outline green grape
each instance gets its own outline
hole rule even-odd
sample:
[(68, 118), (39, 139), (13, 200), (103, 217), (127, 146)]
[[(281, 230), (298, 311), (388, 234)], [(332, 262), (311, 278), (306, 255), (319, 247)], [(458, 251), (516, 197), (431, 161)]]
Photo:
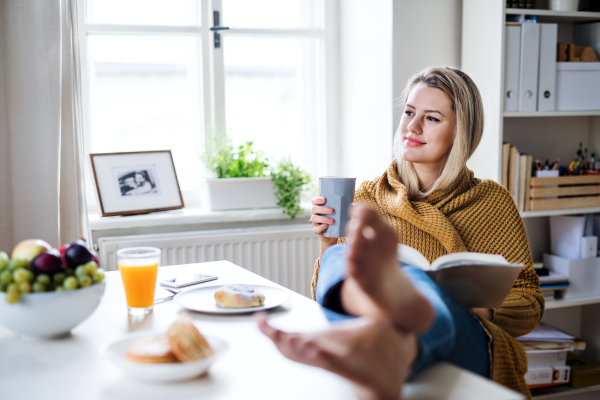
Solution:
[(28, 282), (28, 277), (27, 270), (23, 268), (19, 268), (13, 272), (13, 281), (17, 283)]
[(41, 274), (37, 276), (36, 281), (37, 282), (38, 282), (45, 285), (46, 286), (50, 284), (50, 277), (46, 274)]
[(5, 270), (0, 273), (0, 282), (6, 285), (8, 285), (12, 283), (13, 282), (13, 278), (12, 273), (10, 270)]
[(29, 282), (33, 282), (35, 280), (35, 276), (33, 272), (30, 270), (26, 270), (27, 275), (28, 279)]
[(75, 276), (78, 277), (82, 276), (83, 275), (88, 275), (88, 273), (87, 264), (85, 264), (78, 266), (75, 270)]
[(30, 293), (32, 289), (32, 287), (30, 283), (28, 282), (22, 282), (18, 284), (19, 291), (22, 293)]
[(67, 276), (63, 273), (55, 273), (53, 277), (53, 282), (60, 285), (63, 283), (66, 277)]
[(105, 276), (104, 275), (103, 271), (100, 269), (95, 273), (92, 278), (95, 283), (99, 283), (103, 281)]
[(7, 292), (13, 291), (17, 291), (18, 293), (18, 286), (14, 283), (12, 283), (7, 286)]
[(6, 302), (10, 304), (14, 304), (20, 301), (20, 293), (17, 291), (10, 291), (12, 292), (7, 292), (5, 296)]
[(8, 268), (14, 271), (15, 270), (19, 268), (29, 269), (30, 265), (30, 261), (29, 261), (25, 259), (11, 259), (9, 262)]
[(1, 283), (0, 284), (0, 292), (6, 292), (7, 290), (8, 285)]
[(93, 282), (91, 277), (88, 275), (80, 275), (78, 278), (79, 285), (83, 288), (90, 286)]
[(33, 285), (33, 291), (38, 293), (45, 292), (46, 290), (46, 285), (43, 283), (36, 281)]
[(86, 266), (88, 273), (88, 275), (93, 276), (96, 272), (98, 268), (98, 264), (94, 261), (91, 261), (87, 263), (83, 266)]
[(65, 272), (64, 272), (66, 276), (73, 276), (74, 274), (74, 273), (73, 269), (69, 268), (65, 269)]
[(10, 260), (6, 252), (2, 251), (0, 251), (0, 272), (8, 267), (9, 260)]
[(63, 286), (58, 286), (55, 288), (55, 292), (64, 292), (65, 290)]
[(67, 290), (73, 290), (77, 289), (78, 283), (76, 278), (74, 277), (68, 277), (64, 280), (63, 285), (64, 289)]

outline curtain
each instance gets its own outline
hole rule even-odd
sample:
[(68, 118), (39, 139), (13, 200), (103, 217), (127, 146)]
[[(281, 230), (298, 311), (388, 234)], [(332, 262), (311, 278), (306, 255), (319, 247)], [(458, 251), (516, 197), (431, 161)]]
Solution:
[(43, 239), (55, 247), (82, 237), (89, 238), (83, 171), (84, 156), (81, 124), (80, 87), (76, 0), (1, 0), (0, 6), (0, 249), (9, 253), (19, 241), (30, 238)]

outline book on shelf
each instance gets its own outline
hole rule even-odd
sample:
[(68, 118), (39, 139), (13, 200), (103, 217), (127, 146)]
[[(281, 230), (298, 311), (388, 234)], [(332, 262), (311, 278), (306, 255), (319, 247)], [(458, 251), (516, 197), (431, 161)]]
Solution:
[(520, 153), (518, 149), (508, 143), (503, 143), (502, 179), (506, 176), (507, 188), (514, 200), (519, 212), (530, 211), (531, 187), (531, 178), (533, 170), (533, 156), (525, 153)]
[(417, 267), (425, 271), (436, 283), (447, 291), (466, 307), (499, 308), (502, 304), (523, 268), (523, 264), (511, 264), (501, 255), (467, 252), (447, 254), (430, 263), (425, 256), (415, 249), (403, 244), (398, 244), (398, 260), (403, 264)]
[(508, 167), (510, 151), (510, 143), (503, 143), (502, 150), (502, 163), (501, 178), (501, 182), (502, 186), (506, 188), (507, 190), (509, 189), (508, 182)]
[(516, 203), (515, 192), (515, 168), (517, 163), (516, 161), (518, 158), (518, 152), (516, 146), (510, 146), (509, 160), (508, 165), (508, 172), (507, 170), (508, 178), (508, 188), (509, 192), (515, 201)]

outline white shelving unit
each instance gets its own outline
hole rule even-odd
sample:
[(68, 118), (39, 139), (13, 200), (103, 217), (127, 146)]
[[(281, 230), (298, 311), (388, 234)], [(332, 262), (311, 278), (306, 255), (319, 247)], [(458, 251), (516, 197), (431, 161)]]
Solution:
[[(504, 112), (504, 44), (506, 16), (522, 14), (536, 15), (538, 23), (558, 23), (558, 41), (572, 43), (573, 24), (600, 21), (600, 12), (562, 12), (543, 10), (505, 9), (505, 0), (463, 0), (461, 68), (472, 77), (480, 90), (486, 115), (484, 134), (480, 145), (469, 164), (478, 177), (500, 181), (502, 142), (510, 142), (522, 152), (543, 160), (559, 158), (564, 162), (575, 157), (579, 142), (583, 142), (586, 147), (600, 155), (600, 110), (536, 112)], [(585, 356), (600, 361), (600, 295), (578, 299), (546, 301), (545, 321), (587, 341)], [(594, 208), (558, 210), (521, 213), (527, 232), (530, 246), (534, 259), (542, 259), (543, 252), (549, 252), (550, 245), (549, 230), (549, 216), (600, 212), (600, 207)], [(600, 385), (580, 390), (562, 386), (535, 391), (535, 399), (585, 399), (600, 398)]]

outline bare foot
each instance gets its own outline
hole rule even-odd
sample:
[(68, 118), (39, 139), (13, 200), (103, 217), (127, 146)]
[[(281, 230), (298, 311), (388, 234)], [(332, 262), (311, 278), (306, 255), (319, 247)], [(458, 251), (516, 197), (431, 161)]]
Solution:
[(356, 315), (368, 315), (383, 316), (388, 318), (405, 331), (419, 333), (427, 329), (433, 321), (433, 309), (428, 300), (414, 287), (412, 283), (400, 269), (397, 259), (397, 246), (398, 240), (395, 230), (380, 218), (374, 210), (364, 206), (356, 206), (353, 210), (355, 225), (349, 245), (350, 249), (348, 256), (348, 276), (343, 284), (341, 293), (342, 303), (346, 310)]
[(287, 333), (274, 328), (267, 323), (265, 314), (257, 317), (259, 329), (272, 340), (283, 355), (294, 361), (308, 365), (322, 368), (340, 375), (354, 382), (356, 392), (360, 399), (399, 399), (402, 386), (417, 355), (417, 340), (414, 334), (401, 333), (390, 324), (382, 320), (369, 317), (360, 318), (349, 322), (341, 323), (331, 329), (314, 333)]

